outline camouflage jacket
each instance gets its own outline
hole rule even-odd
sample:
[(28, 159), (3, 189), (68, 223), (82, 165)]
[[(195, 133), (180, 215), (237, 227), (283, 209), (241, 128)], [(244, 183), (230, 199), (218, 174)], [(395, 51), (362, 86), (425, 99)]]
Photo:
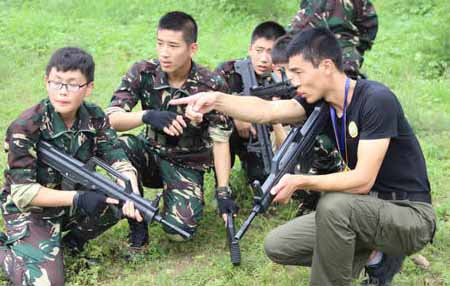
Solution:
[[(224, 79), (228, 86), (230, 93), (237, 94), (243, 92), (243, 82), (240, 74), (236, 72), (234, 65), (237, 60), (231, 60), (221, 64), (217, 67), (215, 71)], [(272, 75), (269, 75), (262, 77), (256, 74), (255, 73), (258, 84), (269, 83), (272, 81)], [(240, 60), (250, 60), (249, 58)]]
[[(68, 129), (60, 116), (55, 110), (48, 99), (44, 99), (39, 103), (25, 111), (11, 124), (7, 130), (5, 141), (5, 149), (8, 159), (8, 164), (5, 171), (5, 182), (1, 197), (3, 204), (3, 214), (13, 213), (35, 209), (42, 212), (41, 208), (28, 206), (42, 185), (53, 189), (61, 189), (62, 176), (50, 167), (44, 165), (37, 160), (36, 149), (38, 142), (45, 141), (64, 151), (84, 163), (93, 156), (97, 156), (119, 171), (134, 170), (120, 146), (115, 131), (111, 128), (106, 116), (100, 108), (93, 104), (83, 103), (78, 110), (76, 119), (72, 127)], [(45, 208), (49, 212), (55, 213), (61, 208)]]
[(378, 28), (378, 19), (373, 5), (370, 0), (301, 0), (300, 8), (290, 25), (289, 29), (294, 33), (309, 27), (327, 27), (335, 34), (342, 48), (353, 46), (363, 55), (365, 50), (370, 49), (376, 36)]
[[(119, 87), (114, 93), (107, 114), (115, 112), (130, 112), (140, 100), (142, 110), (168, 110), (184, 115), (185, 106), (169, 106), (168, 102), (172, 99), (207, 91), (228, 91), (226, 84), (218, 75), (192, 61), (192, 67), (187, 79), (181, 88), (172, 88), (169, 83), (167, 75), (161, 68), (158, 60), (144, 60), (134, 64), (123, 78)], [(149, 125), (145, 126), (144, 135), (148, 140), (152, 149), (162, 156), (179, 164), (197, 169), (204, 170), (212, 166), (212, 141), (227, 142), (232, 130), (232, 124), (229, 118), (214, 111), (205, 115), (205, 120), (199, 124), (188, 121), (182, 135), (177, 137), (169, 136), (162, 132), (155, 130)]]

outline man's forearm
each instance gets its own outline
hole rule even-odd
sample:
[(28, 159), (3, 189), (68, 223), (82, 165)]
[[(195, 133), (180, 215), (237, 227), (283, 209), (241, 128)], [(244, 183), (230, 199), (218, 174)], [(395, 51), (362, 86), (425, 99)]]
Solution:
[(72, 206), (73, 201), (76, 191), (62, 191), (48, 188), (42, 186), (33, 199), (30, 203), (30, 205), (44, 207), (59, 207)]
[(232, 95), (216, 92), (217, 96), (214, 109), (241, 121), (251, 122), (259, 124), (270, 123), (296, 123), (304, 119), (305, 111), (301, 105), (295, 99), (287, 100), (281, 100), (271, 101), (265, 100), (252, 96), (242, 96)]
[(299, 188), (325, 192), (344, 192), (358, 194), (367, 194), (370, 190), (373, 183), (367, 180), (367, 177), (363, 174), (356, 170), (349, 170), (351, 171), (335, 173), (323, 175), (299, 175), (298, 179), (299, 181)]
[(142, 119), (142, 117), (145, 111), (139, 111), (135, 112), (114, 112), (108, 115), (109, 119), (109, 120), (112, 127), (118, 131), (127, 131), (133, 129), (142, 125), (143, 124)]
[(264, 123), (269, 122), (270, 118), (269, 116), (270, 112), (263, 112), (268, 110), (271, 108), (270, 101), (263, 100), (259, 98), (251, 96), (245, 96), (231, 95), (217, 92), (217, 99), (215, 109), (236, 119), (243, 121), (258, 123)]
[(217, 180), (217, 187), (221, 187), (228, 186), (231, 166), (231, 159), (229, 147), (229, 142), (214, 142), (213, 149), (214, 163)]

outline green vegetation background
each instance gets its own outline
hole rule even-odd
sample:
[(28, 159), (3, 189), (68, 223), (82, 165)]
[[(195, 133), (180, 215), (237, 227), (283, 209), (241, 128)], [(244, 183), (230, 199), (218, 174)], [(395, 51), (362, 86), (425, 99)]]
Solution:
[[(245, 56), (251, 29), (259, 22), (272, 18), (287, 26), (297, 9), (299, 1), (241, 0), (142, 1), (96, 0), (65, 1), (61, 0), (39, 1), (0, 1), (0, 140), (3, 141), (6, 128), (21, 112), (46, 96), (43, 80), (45, 66), (52, 52), (57, 48), (68, 45), (80, 46), (93, 54), (97, 65), (94, 95), (89, 99), (105, 108), (121, 77), (134, 61), (155, 56), (155, 28), (160, 15), (171, 10), (181, 10), (192, 14), (198, 22), (200, 29), (199, 43), (200, 49), (195, 60), (213, 69), (220, 61)], [(449, 61), (450, 2), (446, 0), (373, 0), (379, 16), (379, 31), (373, 50), (367, 53), (364, 68), (370, 79), (381, 81), (393, 89), (401, 101), (408, 117), (418, 136), (427, 160), (435, 207), (438, 215), (438, 230), (434, 243), (421, 252), (431, 261), (431, 268), (426, 271), (419, 269), (408, 259), (401, 274), (396, 277), (394, 285), (449, 285), (450, 277), (450, 221), (450, 98)], [(158, 225), (150, 226), (151, 242), (147, 253), (128, 265), (121, 258), (126, 248), (127, 225), (124, 221), (88, 246), (87, 254), (101, 259), (102, 265), (86, 267), (84, 260), (66, 257), (67, 285), (308, 285), (308, 268), (284, 267), (271, 263), (264, 255), (262, 244), (265, 235), (269, 230), (293, 216), (295, 205), (280, 207), (269, 217), (258, 217), (241, 244), (243, 259), (241, 267), (233, 267), (230, 263), (222, 224), (212, 204), (212, 181), (210, 175), (207, 180), (205, 216), (198, 233), (193, 241), (183, 244), (169, 243)], [(238, 225), (248, 213), (251, 205), (251, 193), (245, 186), (241, 172), (237, 167), (232, 178), (233, 184), (241, 186), (239, 202), (243, 207)], [(0, 153), (0, 172), (5, 169), (6, 155)], [(155, 192), (148, 190), (146, 196), (153, 197)], [(0, 277), (0, 284), (7, 281)]]

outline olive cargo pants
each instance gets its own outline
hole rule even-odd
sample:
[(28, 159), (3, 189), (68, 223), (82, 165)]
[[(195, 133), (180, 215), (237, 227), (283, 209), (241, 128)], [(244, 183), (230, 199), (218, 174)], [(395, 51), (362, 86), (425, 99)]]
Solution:
[(435, 214), (431, 204), (419, 202), (404, 201), (387, 201), (366, 195), (356, 195), (344, 193), (325, 193), (319, 201), (316, 211), (307, 215), (296, 218), (272, 230), (265, 239), (265, 252), (271, 260), (279, 264), (292, 265), (311, 266), (310, 285), (327, 286), (351, 285), (352, 279), (359, 274), (373, 249), (378, 250), (390, 255), (411, 254), (420, 250), (432, 239), (435, 229)]

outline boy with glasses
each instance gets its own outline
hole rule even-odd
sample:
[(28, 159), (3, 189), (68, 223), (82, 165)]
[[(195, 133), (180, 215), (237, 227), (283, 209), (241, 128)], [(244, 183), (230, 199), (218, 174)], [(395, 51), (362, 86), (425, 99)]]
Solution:
[[(44, 141), (84, 163), (94, 156), (99, 157), (131, 180), (133, 191), (138, 192), (135, 170), (120, 147), (115, 131), (111, 128), (107, 118), (100, 108), (83, 100), (92, 94), (95, 65), (91, 55), (78, 48), (66, 47), (58, 50), (53, 54), (47, 66), (44, 82), (47, 90), (48, 97), (22, 113), (9, 127), (6, 134), (5, 147), (8, 157), (8, 163), (5, 173), (5, 183), (0, 196), (2, 212), (7, 234), (0, 233), (0, 262), (8, 277), (13, 285), (64, 285), (64, 266), (61, 245), (67, 247), (75, 254), (80, 252), (87, 241), (96, 237), (119, 221), (110, 205), (120, 203), (100, 193), (88, 190), (84, 191), (64, 188), (62, 175), (38, 160), (37, 149), (39, 142)], [(122, 209), (124, 215), (141, 222), (142, 218), (131, 202), (126, 202)], [(61, 239), (62, 231), (67, 231), (66, 235)]]

